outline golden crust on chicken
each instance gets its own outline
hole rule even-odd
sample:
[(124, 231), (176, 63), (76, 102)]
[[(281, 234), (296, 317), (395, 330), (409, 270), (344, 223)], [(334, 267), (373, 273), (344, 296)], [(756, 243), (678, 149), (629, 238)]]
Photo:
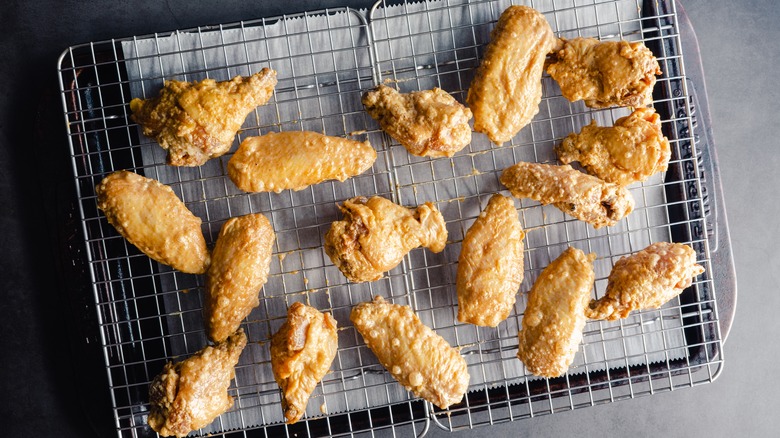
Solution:
[(273, 336), (271, 340), (271, 362), (273, 374), (283, 393), (282, 406), (287, 424), (294, 424), (304, 415), (309, 397), (319, 382), (327, 373), (336, 355), (338, 347), (337, 323), (330, 313), (323, 313), (312, 307), (296, 302), (288, 308), (287, 320)]
[(529, 371), (535, 375), (545, 377), (558, 377), (565, 373), (573, 361), (582, 339), (583, 330), (586, 323), (585, 311), (595, 279), (593, 264), (596, 254), (587, 255), (582, 251), (571, 246), (542, 271), (528, 295), (528, 302), (523, 316), (522, 327), (519, 333), (519, 347), (518, 356)]
[(561, 38), (547, 66), (547, 72), (560, 86), (563, 96), (570, 101), (584, 100), (586, 105), (593, 108), (604, 108), (614, 106), (642, 107), (652, 103), (652, 93), (656, 80), (656, 75), (662, 74), (658, 61), (650, 50), (641, 42), (613, 41), (600, 41), (594, 38), (576, 38), (569, 40)]
[(542, 95), (542, 78), (544, 62), (547, 55), (553, 48), (555, 39), (549, 24), (541, 13), (529, 7), (523, 6), (510, 6), (503, 12), (491, 34), (491, 38), (479, 67), (470, 85), (467, 96), (467, 103), (474, 116), (474, 130), (486, 134), (492, 142), (499, 145), (510, 140), (538, 113)]
[(373, 301), (359, 304), (352, 309), (350, 319), (368, 346), (394, 378), (409, 391), (443, 409), (461, 401), (468, 388), (469, 376), (466, 362), (457, 349), (451, 347), (447, 341), (421, 322), (410, 307), (388, 303), (381, 296), (376, 296)]
[(606, 292), (599, 300), (592, 300), (586, 310), (587, 318), (613, 320), (627, 317), (631, 311), (658, 308), (680, 294), (683, 290), (691, 285), (694, 278), (704, 272), (704, 268), (696, 263), (696, 253), (691, 247), (679, 243), (657, 242), (632, 255), (623, 257), (615, 264), (609, 276)]
[(237, 329), (243, 319), (247, 317), (252, 310), (259, 305), (259, 294), (268, 277), (275, 235), (269, 220), (263, 214), (251, 214), (230, 219), (222, 225), (212, 256), (212, 261), (207, 274), (204, 314), (208, 336), (212, 341), (220, 342)]
[(419, 91), (403, 94), (388, 86), (380, 85), (374, 89), (365, 93), (362, 98), (362, 102), (370, 116), (378, 121), (382, 130), (400, 143), (413, 155), (435, 157), (450, 157), (471, 143), (471, 128), (469, 124), (472, 114), (470, 110), (458, 102), (447, 92), (439, 88)]
[(202, 274), (206, 272), (210, 262), (210, 255), (201, 228), (201, 220), (189, 211), (182, 201), (177, 197), (171, 188), (156, 181), (128, 171), (118, 171), (106, 176), (96, 187), (97, 207), (104, 212), (108, 221), (125, 238), (152, 259), (186, 273)]
[(560, 161), (567, 164), (577, 160), (591, 174), (605, 181), (623, 186), (638, 182), (644, 181), (657, 172), (666, 171), (671, 154), (671, 150), (669, 142), (662, 132), (660, 118), (653, 108), (638, 108), (628, 116), (617, 119), (612, 127), (599, 127), (594, 120), (577, 134), (571, 133), (556, 149)]
[(486, 208), (467, 231), (462, 243), (458, 264), (456, 286), (458, 301), (458, 321), (477, 325), (494, 327), (507, 318), (515, 303), (517, 293), (523, 278), (523, 248), (524, 235), (513, 201), (509, 198), (497, 194), (492, 196)]
[(265, 68), (249, 77), (237, 76), (229, 81), (218, 82), (208, 78), (198, 82), (167, 81), (157, 97), (144, 100), (137, 98), (130, 101), (131, 119), (143, 126), (143, 134), (154, 139), (168, 152), (167, 164), (177, 166), (198, 166), (213, 158), (223, 155), (230, 149), (234, 138), (250, 112), (270, 99), (277, 81), (275, 71)]

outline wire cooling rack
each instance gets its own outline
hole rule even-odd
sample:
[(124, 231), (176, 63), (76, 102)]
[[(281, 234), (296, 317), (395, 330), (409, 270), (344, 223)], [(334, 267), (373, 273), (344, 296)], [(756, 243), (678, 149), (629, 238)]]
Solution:
[[(628, 109), (592, 110), (563, 98), (557, 85), (545, 74), (540, 112), (509, 144), (495, 148), (479, 133), (469, 146), (451, 158), (416, 158), (382, 132), (360, 105), (361, 93), (383, 81), (405, 92), (441, 86), (462, 102), (496, 20), (510, 2), (447, 0), (421, 3), (378, 3), (369, 10), (334, 9), (85, 44), (67, 49), (59, 61), (59, 75), (88, 264), (118, 436), (154, 436), (147, 424), (149, 383), (168, 360), (181, 360), (207, 345), (201, 317), (203, 278), (178, 272), (150, 260), (122, 238), (97, 210), (94, 187), (110, 171), (129, 169), (168, 184), (200, 219), (210, 245), (227, 218), (260, 211), (270, 218), (277, 236), (269, 280), (260, 293), (261, 303), (242, 324), (251, 340), (241, 357), (231, 390), (236, 405), (196, 435), (225, 433), (229, 436), (362, 435), (389, 428), (393, 435), (424, 434), (432, 425), (453, 430), (527, 418), (711, 382), (723, 363), (712, 272), (710, 230), (714, 226), (697, 159), (692, 99), (686, 78), (674, 2), (541, 0), (526, 2), (543, 13), (558, 37), (588, 36), (606, 40), (644, 41), (655, 53), (664, 72), (656, 86), (653, 100), (674, 153), (667, 172), (629, 188), (637, 201), (635, 212), (615, 226), (598, 230), (530, 200), (515, 201), (526, 232), (525, 275), (513, 314), (495, 329), (456, 323), (455, 275), (461, 240), (492, 194), (504, 191), (497, 179), (503, 169), (518, 161), (555, 162), (553, 145), (596, 118), (603, 126), (628, 113)], [(660, 310), (643, 311), (618, 322), (589, 321), (582, 345), (568, 374), (556, 379), (535, 378), (516, 357), (517, 337), (528, 291), (541, 270), (570, 245), (597, 254), (595, 297), (602, 295), (611, 266), (621, 257), (664, 239), (690, 244), (707, 271), (679, 297)], [(277, 70), (279, 81), (272, 100), (249, 115), (229, 154), (194, 169), (165, 166), (165, 153), (129, 120), (129, 100), (156, 95), (166, 79), (197, 80), (209, 77), (221, 80), (258, 71), (265, 66)], [(472, 378), (464, 401), (443, 412), (409, 394), (386, 373), (349, 322), (350, 307), (377, 294), (413, 307), (422, 320), (463, 352)], [(354, 196), (379, 194), (409, 207), (431, 201), (443, 212), (449, 233), (449, 244), (440, 255), (417, 248), (379, 282), (350, 284), (325, 256), (321, 240), (332, 222), (339, 218), (337, 203)], [(296, 192), (245, 194), (227, 179), (226, 164), (239, 142), (248, 136), (286, 130), (307, 130), (371, 140), (379, 155), (371, 171), (343, 182), (327, 182)], [(270, 369), (269, 340), (285, 319), (287, 307), (298, 300), (332, 313), (339, 325), (339, 351), (331, 371), (313, 393), (303, 420), (294, 426), (284, 426), (278, 389)]]

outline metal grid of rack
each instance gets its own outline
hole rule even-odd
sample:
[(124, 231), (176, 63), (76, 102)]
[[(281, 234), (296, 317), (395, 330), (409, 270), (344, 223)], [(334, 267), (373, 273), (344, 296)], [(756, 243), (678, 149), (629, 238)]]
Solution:
[[(558, 37), (585, 36), (643, 41), (656, 53), (664, 73), (657, 83), (653, 100), (674, 153), (668, 171), (630, 189), (638, 203), (632, 215), (612, 228), (596, 230), (549, 207), (527, 200), (515, 202), (527, 233), (525, 276), (514, 312), (496, 329), (456, 323), (455, 274), (461, 239), (492, 194), (501, 191), (499, 172), (518, 161), (555, 162), (552, 146), (596, 117), (603, 126), (628, 113), (625, 109), (593, 111), (578, 103), (568, 103), (550, 77), (543, 78), (544, 96), (537, 117), (509, 143), (499, 148), (477, 133), (471, 145), (451, 158), (416, 158), (380, 131), (359, 103), (362, 92), (384, 81), (404, 91), (442, 87), (462, 102), (494, 23), (510, 2), (446, 0), (421, 3), (377, 4), (368, 11), (336, 9), (94, 43), (69, 48), (60, 59), (59, 73), (87, 255), (117, 428), (120, 437), (154, 435), (146, 425), (148, 384), (168, 360), (181, 360), (207, 344), (201, 318), (203, 279), (153, 262), (117, 234), (96, 208), (94, 187), (107, 173), (126, 168), (167, 183), (202, 221), (207, 242), (213, 243), (222, 223), (233, 216), (261, 211), (270, 218), (277, 236), (269, 280), (261, 292), (261, 304), (242, 324), (251, 339), (240, 360), (231, 392), (236, 405), (199, 434), (253, 430), (262, 434), (353, 435), (389, 427), (394, 434), (423, 434), (430, 425), (455, 430), (579, 408), (713, 381), (721, 366), (722, 350), (710, 266), (706, 198), (700, 183), (690, 101), (673, 1), (648, 6), (639, 0), (531, 1), (546, 17)], [(129, 99), (154, 96), (166, 79), (193, 80), (251, 74), (264, 66), (276, 69), (279, 81), (272, 100), (249, 115), (233, 146), (248, 136), (283, 130), (307, 130), (371, 140), (379, 155), (371, 171), (342, 183), (329, 181), (297, 192), (246, 195), (231, 184), (225, 171), (231, 153), (193, 169), (165, 166), (164, 153), (129, 120)], [(659, 310), (638, 312), (628, 320), (588, 323), (580, 352), (568, 374), (558, 379), (538, 379), (528, 373), (514, 354), (527, 293), (540, 271), (569, 245), (597, 254), (595, 298), (604, 292), (609, 271), (616, 260), (661, 239), (692, 244), (706, 272), (684, 294)], [(378, 294), (413, 307), (420, 318), (461, 351), (469, 365), (471, 384), (464, 401), (444, 412), (415, 399), (385, 372), (348, 321), (351, 307)], [(380, 281), (364, 284), (349, 283), (323, 254), (322, 237), (338, 215), (337, 202), (376, 193), (408, 206), (433, 201), (444, 215), (450, 238), (442, 254), (416, 249)], [(270, 369), (268, 341), (284, 320), (288, 305), (299, 300), (333, 314), (339, 324), (339, 352), (331, 370), (312, 396), (304, 420), (292, 427), (282, 424), (279, 392)]]

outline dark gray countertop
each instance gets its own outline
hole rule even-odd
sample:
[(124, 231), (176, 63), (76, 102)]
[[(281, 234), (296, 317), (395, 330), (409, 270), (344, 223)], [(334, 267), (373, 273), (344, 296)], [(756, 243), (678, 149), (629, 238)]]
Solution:
[[(67, 281), (56, 274), (62, 272), (55, 230), (63, 218), (57, 216), (61, 204), (67, 202), (59, 188), (71, 185), (64, 128), (57, 92), (56, 59), (66, 46), (89, 41), (336, 6), (365, 6), (371, 2), (340, 0), (309, 2), (193, 2), (177, 1), (11, 1), (4, 5), (0, 20), (4, 32), (0, 42), (0, 78), (3, 84), (0, 105), (0, 241), (3, 256), (0, 260), (0, 352), (0, 416), (5, 436), (91, 436), (91, 429), (77, 393), (99, 389), (106, 377), (100, 373), (84, 379), (73, 368), (87, 367), (93, 358), (74, 355), (65, 328), (73, 313), (87, 312), (68, 302)], [(780, 155), (776, 153), (777, 111), (770, 106), (780, 100), (775, 78), (780, 66), (780, 8), (772, 1), (717, 2), (701, 0), (682, 0), (699, 38), (709, 98), (714, 136), (722, 177), (740, 293), (737, 316), (725, 347), (725, 370), (713, 384), (653, 396), (454, 434), (431, 428), (427, 436), (561, 436), (574, 435), (769, 436), (777, 435), (780, 379), (772, 366), (780, 360), (780, 351), (773, 345), (780, 334), (780, 295), (776, 294), (780, 261), (776, 249), (780, 244), (780, 204), (771, 201), (780, 185)], [(110, 411), (95, 427), (110, 427)], [(97, 396), (93, 399), (99, 413), (105, 401)]]

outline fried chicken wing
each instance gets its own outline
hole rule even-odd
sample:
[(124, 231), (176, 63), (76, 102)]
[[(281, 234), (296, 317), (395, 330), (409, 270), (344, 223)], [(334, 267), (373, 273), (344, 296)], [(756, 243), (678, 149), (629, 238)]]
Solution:
[(212, 261), (207, 274), (204, 314), (208, 337), (215, 342), (221, 342), (237, 329), (243, 319), (247, 317), (252, 310), (259, 305), (259, 291), (267, 280), (275, 235), (271, 225), (267, 218), (261, 214), (252, 214), (229, 219), (223, 224), (212, 254)]
[(373, 281), (380, 279), (384, 273), (398, 265), (409, 251), (420, 246), (426, 247), (436, 254), (444, 249), (447, 237), (446, 225), (441, 214), (431, 202), (426, 203), (413, 210), (398, 205), (382, 197), (375, 196), (370, 198), (358, 197), (347, 200), (339, 207), (344, 216), (343, 220), (333, 222), (325, 237), (324, 248), (331, 260), (349, 280), (354, 282)]
[(503, 12), (491, 34), (491, 38), (479, 67), (470, 85), (467, 96), (467, 103), (474, 115), (474, 130), (486, 134), (492, 142), (498, 145), (510, 140), (518, 132), (538, 113), (542, 95), (542, 78), (544, 62), (547, 55), (554, 47), (555, 40), (552, 30), (543, 15), (530, 7), (522, 6), (510, 6)]
[(640, 181), (644, 181), (657, 172), (666, 171), (671, 154), (669, 142), (662, 132), (660, 118), (653, 108), (638, 108), (631, 115), (617, 119), (613, 127), (598, 127), (594, 119), (590, 125), (583, 128), (579, 134), (570, 134), (556, 149), (559, 159), (566, 164), (578, 160), (589, 173), (608, 182), (624, 186)]
[(208, 346), (189, 358), (177, 363), (168, 362), (161, 373), (154, 378), (149, 388), (150, 412), (147, 420), (152, 429), (161, 435), (182, 437), (209, 424), (218, 416), (226, 411), (233, 405), (233, 401), (226, 391), (235, 375), (235, 366), (243, 349), (248, 342), (243, 330), (239, 330), (225, 341), (214, 346)]
[(364, 172), (371, 167), (376, 159), (376, 152), (368, 141), (363, 142), (311, 132), (288, 132), (272, 133), (245, 139), (228, 163), (228, 175), (237, 187), (246, 192), (280, 192), (287, 189), (300, 190), (314, 184), (333, 179), (341, 181)]
[(287, 319), (271, 340), (271, 362), (273, 374), (283, 393), (282, 405), (287, 424), (294, 424), (304, 415), (309, 397), (318, 383), (328, 371), (336, 355), (338, 347), (337, 325), (330, 313), (323, 313), (312, 307), (296, 302), (289, 307)]
[(622, 257), (614, 266), (609, 276), (605, 295), (598, 300), (592, 300), (585, 312), (587, 318), (613, 320), (627, 317), (631, 311), (636, 310), (658, 308), (680, 294), (683, 290), (691, 285), (694, 278), (704, 272), (704, 268), (696, 263), (696, 252), (689, 246), (677, 243), (657, 242), (630, 256)]
[(458, 102), (447, 92), (439, 88), (402, 94), (389, 86), (380, 85), (373, 90), (367, 92), (363, 95), (362, 102), (370, 116), (378, 121), (382, 130), (400, 143), (413, 155), (435, 157), (450, 157), (470, 143), (471, 139), (471, 129), (469, 124), (472, 114), (470, 110)]
[(360, 303), (352, 309), (350, 319), (368, 346), (377, 357), (379, 361), (401, 385), (416, 396), (421, 397), (442, 409), (447, 409), (450, 405), (460, 402), (467, 390), (470, 378), (466, 362), (457, 349), (450, 346), (447, 341), (421, 322), (410, 307), (389, 303), (377, 295), (372, 302)]
[(108, 221), (122, 236), (152, 259), (186, 273), (202, 274), (207, 270), (210, 260), (210, 256), (201, 228), (201, 220), (190, 212), (184, 204), (175, 194), (171, 188), (156, 181), (128, 171), (118, 171), (106, 176), (96, 187), (97, 207), (104, 212)]
[(614, 106), (625, 106), (640, 107), (649, 105), (652, 101), (652, 91), (656, 81), (656, 75), (662, 74), (658, 61), (653, 54), (642, 42), (610, 41), (602, 42), (593, 38), (576, 38), (571, 40), (561, 39), (547, 66), (547, 71), (553, 79), (557, 81), (564, 97), (571, 101), (584, 100), (587, 106), (593, 108), (604, 108)]
[(595, 279), (593, 264), (596, 254), (586, 255), (583, 251), (570, 247), (542, 271), (529, 293), (528, 300), (519, 334), (519, 347), (518, 356), (529, 371), (535, 375), (545, 377), (557, 377), (564, 374), (572, 362), (581, 342), (583, 330), (586, 322), (585, 311)]
[(458, 320), (477, 325), (494, 327), (507, 318), (515, 302), (515, 297), (523, 278), (523, 240), (525, 235), (518, 219), (518, 214), (511, 199), (498, 194), (492, 196), (486, 208), (469, 229), (464, 237), (458, 262), (456, 286), (458, 301)]
[(530, 198), (545, 205), (552, 204), (562, 211), (597, 228), (614, 225), (633, 210), (634, 199), (628, 190), (615, 184), (605, 182), (598, 178), (580, 172), (567, 165), (560, 166), (535, 163), (519, 162), (503, 171), (500, 181), (516, 198)]
[(276, 71), (265, 68), (250, 77), (237, 76), (229, 81), (218, 82), (212, 79), (207, 79), (194, 83), (171, 80), (167, 81), (157, 97), (144, 100), (137, 98), (131, 101), (130, 106), (132, 113), (131, 118), (142, 126), (144, 135), (155, 139), (168, 153), (167, 163), (176, 166), (198, 166), (213, 158), (223, 155), (230, 149), (234, 138), (248, 114), (257, 107), (266, 103), (272, 95), (276, 82)]

